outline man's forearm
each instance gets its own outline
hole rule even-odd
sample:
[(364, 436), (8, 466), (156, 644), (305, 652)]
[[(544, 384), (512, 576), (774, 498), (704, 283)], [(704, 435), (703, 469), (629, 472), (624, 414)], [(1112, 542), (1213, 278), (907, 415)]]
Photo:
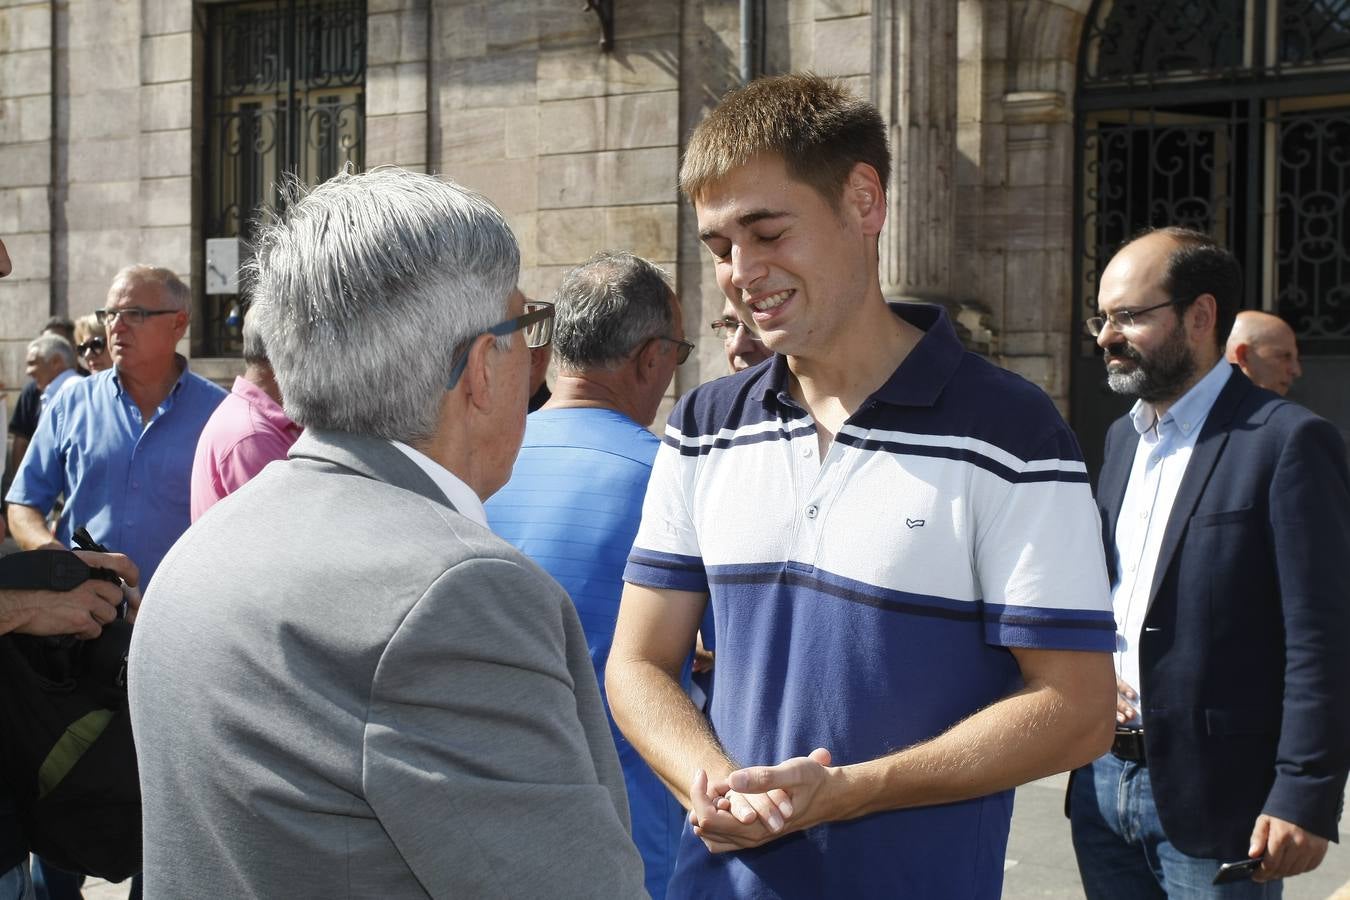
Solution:
[(696, 769), (703, 769), (713, 779), (721, 779), (736, 767), (719, 744), (706, 719), (696, 708), (678, 682), (658, 666), (646, 661), (623, 661), (611, 658), (606, 668), (606, 692), (612, 715), (625, 736), (681, 803), (687, 806), (690, 785)]
[(987, 795), (1085, 764), (1108, 750), (1113, 729), (1111, 700), (1082, 709), (1052, 686), (1029, 687), (978, 712), (932, 740), (885, 757), (833, 770), (831, 775), (838, 783), (829, 819), (848, 819), (880, 811), (945, 803)]
[(11, 534), (22, 549), (27, 550), (49, 547), (60, 546), (48, 528), (44, 514), (33, 507), (11, 502), (8, 506), (8, 523)]

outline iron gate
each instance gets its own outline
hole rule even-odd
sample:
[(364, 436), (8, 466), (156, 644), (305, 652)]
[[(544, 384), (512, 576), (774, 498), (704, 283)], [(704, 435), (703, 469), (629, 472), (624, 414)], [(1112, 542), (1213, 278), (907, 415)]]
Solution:
[[(278, 185), (288, 176), (313, 185), (334, 175), (345, 165), (363, 166), (366, 11), (365, 0), (255, 0), (255, 2), (207, 6), (207, 161), (206, 236), (251, 239), (261, 210), (282, 206)], [(238, 309), (244, 297), (212, 294), (204, 304), (205, 352), (209, 355), (231, 355), (239, 353)]]
[(1244, 306), (1277, 312), (1293, 325), (1305, 356), (1350, 355), (1350, 0), (1095, 0), (1085, 29), (1079, 64), (1074, 332), (1079, 341), (1073, 358), (1072, 419), (1093, 471), (1099, 464), (1105, 427), (1130, 405), (1106, 389), (1099, 349), (1082, 331), (1083, 320), (1096, 314), (1097, 279), (1112, 253), (1132, 235), (1149, 226), (1184, 224), (1210, 233), (1237, 255), (1245, 274)]

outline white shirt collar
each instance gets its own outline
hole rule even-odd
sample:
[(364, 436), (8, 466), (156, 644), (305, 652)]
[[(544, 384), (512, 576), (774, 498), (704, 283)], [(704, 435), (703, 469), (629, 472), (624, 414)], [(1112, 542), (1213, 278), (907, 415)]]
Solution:
[(471, 488), (451, 472), (424, 454), (412, 447), (399, 441), (390, 441), (390, 443), (421, 468), (433, 481), (459, 513), (485, 528), (488, 527), (487, 517), (481, 500)]
[[(1169, 420), (1175, 422), (1181, 434), (1186, 438), (1204, 422), (1213, 406), (1232, 374), (1232, 365), (1221, 357), (1213, 368), (1198, 382), (1173, 404), (1162, 418), (1163, 423)], [(1141, 435), (1152, 429), (1159, 419), (1152, 404), (1140, 400), (1135, 403), (1130, 413), (1134, 428)]]

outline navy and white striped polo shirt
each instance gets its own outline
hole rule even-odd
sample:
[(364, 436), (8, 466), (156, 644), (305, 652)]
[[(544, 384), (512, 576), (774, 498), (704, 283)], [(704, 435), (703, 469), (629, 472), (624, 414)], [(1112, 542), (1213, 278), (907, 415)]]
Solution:
[[(1050, 401), (1038, 387), (963, 350), (944, 312), (938, 307), (897, 303), (896, 312), (926, 333), (895, 373), (842, 427), (822, 461), (812, 418), (789, 397), (783, 357), (700, 387), (684, 397), (672, 412), (647, 492), (642, 521), (624, 576), (628, 582), (660, 589), (707, 592), (713, 605), (717, 656), (711, 717), (720, 742), (740, 765), (771, 764), (826, 746), (837, 766), (871, 759), (928, 739), (1022, 685), (1010, 647), (1112, 651), (1115, 632), (1097, 514), (1076, 440)], [(713, 857), (686, 828), (671, 896), (868, 896), (998, 896), (1011, 807), (1011, 792), (954, 804), (888, 813), (820, 827), (752, 851)]]

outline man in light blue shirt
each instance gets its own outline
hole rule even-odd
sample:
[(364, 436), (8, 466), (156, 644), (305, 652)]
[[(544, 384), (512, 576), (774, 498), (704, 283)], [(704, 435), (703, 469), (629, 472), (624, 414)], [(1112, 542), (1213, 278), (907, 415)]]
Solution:
[[(652, 422), (677, 365), (685, 361), (693, 345), (684, 340), (680, 307), (661, 270), (644, 259), (622, 252), (603, 252), (567, 274), (558, 290), (553, 344), (559, 375), (550, 401), (528, 417), (524, 441), (509, 483), (486, 503), (491, 528), (535, 560), (568, 590), (581, 620), (593, 664), (602, 687), (617, 616), (624, 566), (638, 528), (644, 495), (659, 441), (646, 427)], [(664, 898), (683, 824), (681, 807), (610, 720), (628, 792), (634, 839), (645, 864), (645, 888), (655, 898)]]
[[(226, 394), (223, 389), (189, 371), (186, 360), (174, 352), (188, 325), (188, 288), (172, 271), (138, 264), (124, 269), (116, 275), (98, 319), (106, 323), (115, 367), (67, 387), (44, 410), (39, 425), (8, 494), (8, 522), (15, 539), (25, 550), (54, 545), (71, 546), (73, 530), (85, 525), (95, 540), (129, 557), (140, 567), (142, 587), (148, 586), (161, 559), (189, 524), (190, 473), (197, 440), (205, 422)], [(66, 497), (54, 540), (44, 520), (57, 497)]]

